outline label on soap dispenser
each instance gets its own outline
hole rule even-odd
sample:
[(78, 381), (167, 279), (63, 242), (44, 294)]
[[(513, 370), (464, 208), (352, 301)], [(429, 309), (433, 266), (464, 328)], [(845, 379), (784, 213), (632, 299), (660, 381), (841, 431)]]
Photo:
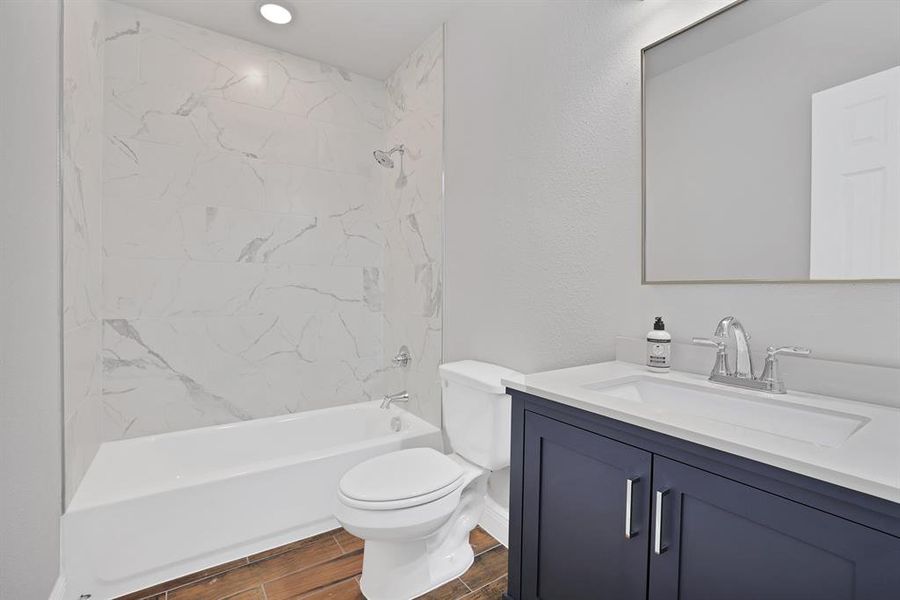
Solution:
[(653, 339), (647, 338), (647, 366), (660, 369), (668, 369), (670, 365), (671, 347), (670, 340), (665, 340)]

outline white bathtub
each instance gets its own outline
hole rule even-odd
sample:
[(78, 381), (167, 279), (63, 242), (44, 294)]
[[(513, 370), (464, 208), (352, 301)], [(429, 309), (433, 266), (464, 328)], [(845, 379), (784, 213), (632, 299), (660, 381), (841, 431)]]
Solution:
[[(83, 594), (91, 594), (92, 600), (108, 599), (337, 527), (331, 511), (338, 482), (345, 471), (369, 457), (403, 448), (427, 446), (441, 449), (441, 430), (397, 407), (383, 411), (375, 401), (297, 414), (113, 442), (102, 445), (62, 519), (62, 600), (76, 600)], [(391, 418), (399, 417), (403, 426), (399, 432), (392, 431)]]

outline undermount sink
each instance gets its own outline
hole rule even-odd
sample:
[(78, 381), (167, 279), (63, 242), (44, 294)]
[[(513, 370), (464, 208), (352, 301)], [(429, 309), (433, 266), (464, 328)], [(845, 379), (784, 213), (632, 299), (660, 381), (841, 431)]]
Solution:
[(823, 409), (725, 389), (720, 391), (678, 382), (671, 382), (649, 377), (634, 377), (627, 380), (610, 381), (586, 385), (585, 388), (610, 396), (641, 404), (655, 412), (682, 415), (718, 422), (753, 431), (759, 431), (785, 438), (826, 447), (838, 447), (869, 421), (868, 417)]

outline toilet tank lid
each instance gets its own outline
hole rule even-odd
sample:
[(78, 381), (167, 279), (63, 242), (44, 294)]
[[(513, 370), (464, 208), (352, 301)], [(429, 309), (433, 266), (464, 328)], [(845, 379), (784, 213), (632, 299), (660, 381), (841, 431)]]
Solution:
[(441, 378), (446, 381), (453, 381), (473, 388), (491, 393), (505, 394), (505, 387), (502, 383), (502, 379), (522, 379), (524, 375), (512, 369), (490, 363), (473, 360), (463, 360), (444, 364), (439, 367)]

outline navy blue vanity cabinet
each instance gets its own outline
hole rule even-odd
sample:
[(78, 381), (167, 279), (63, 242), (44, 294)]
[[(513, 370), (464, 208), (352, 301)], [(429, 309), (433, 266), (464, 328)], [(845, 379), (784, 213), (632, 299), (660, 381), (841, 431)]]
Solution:
[(585, 600), (598, 598), (598, 590), (605, 590), (605, 597), (621, 600), (641, 600), (646, 598), (649, 526), (651, 454), (621, 443), (533, 413), (525, 415), (525, 487), (523, 497), (523, 516), (526, 523), (522, 548), (522, 576), (523, 598)]
[(900, 505), (790, 472), (513, 390), (510, 511), (508, 600), (900, 600)]
[(651, 559), (649, 600), (807, 600), (900, 599), (900, 539), (787, 499), (678, 462), (655, 456), (653, 469), (654, 511), (660, 510), (659, 549), (655, 529)]

